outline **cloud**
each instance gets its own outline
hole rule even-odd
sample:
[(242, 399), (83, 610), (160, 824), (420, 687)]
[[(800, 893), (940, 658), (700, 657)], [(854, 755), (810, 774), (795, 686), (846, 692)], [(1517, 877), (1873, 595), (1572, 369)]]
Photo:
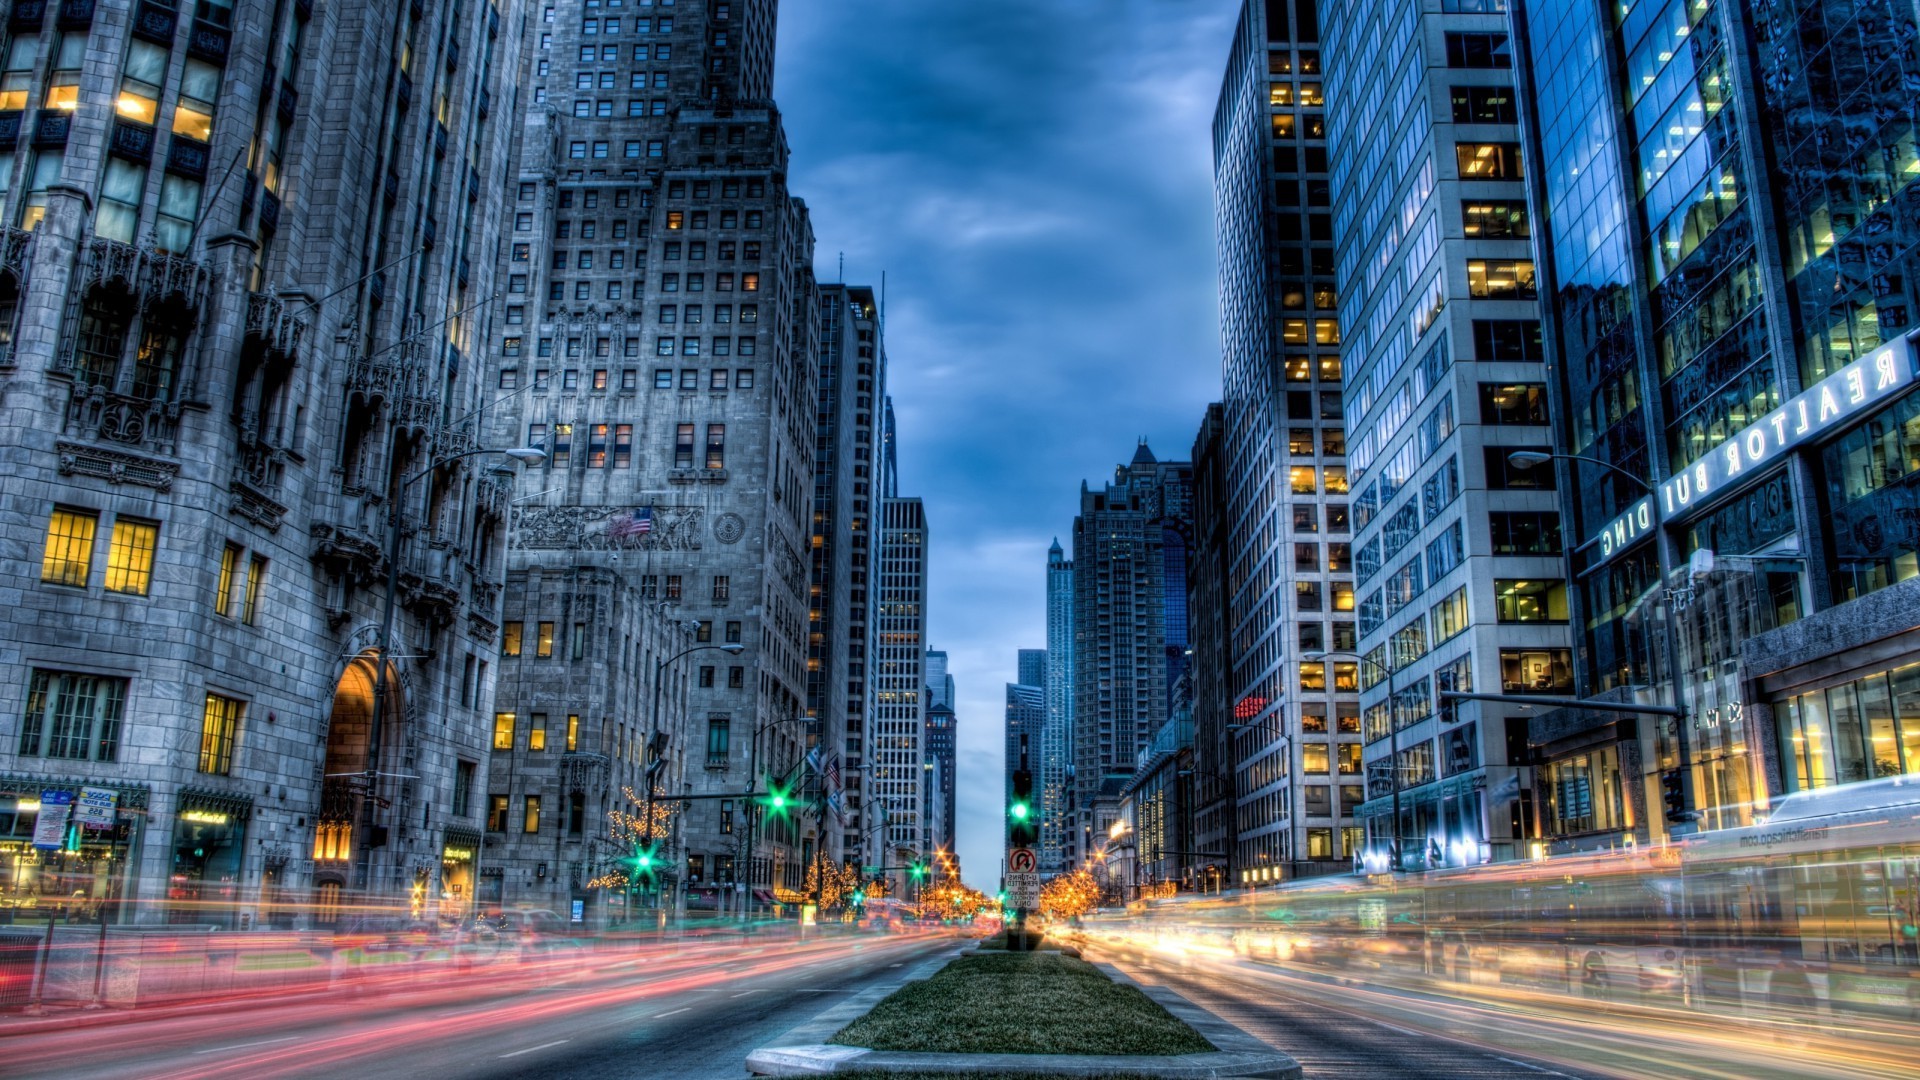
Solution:
[(775, 89), (793, 149), (790, 185), (812, 210), (820, 279), (849, 281), (885, 285), (889, 384), (900, 423), (901, 492), (926, 498), (931, 534), (930, 646), (948, 650), (959, 693), (960, 852), (970, 884), (995, 887), (1001, 859), (1003, 684), (1014, 677), (1015, 649), (1044, 646), (1044, 565), (1052, 537), (1067, 545), (1081, 480), (1099, 483), (1147, 435), (1162, 458), (1186, 457), (1206, 403), (1220, 395), (1211, 177), (1211, 117), (1239, 5), (1218, 0), (983, 0), (963, 5), (911, 0), (833, 0), (782, 6)]

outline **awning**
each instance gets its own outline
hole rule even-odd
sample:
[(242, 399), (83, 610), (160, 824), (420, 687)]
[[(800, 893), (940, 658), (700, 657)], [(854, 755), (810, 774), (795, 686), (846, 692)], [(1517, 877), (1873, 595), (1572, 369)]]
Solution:
[(771, 893), (764, 890), (755, 889), (752, 894), (755, 901), (759, 903), (771, 904), (777, 902)]

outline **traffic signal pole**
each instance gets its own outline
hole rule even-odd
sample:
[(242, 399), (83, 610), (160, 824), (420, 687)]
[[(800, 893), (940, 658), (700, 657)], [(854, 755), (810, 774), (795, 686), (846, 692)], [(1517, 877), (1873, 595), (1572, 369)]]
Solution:
[(1009, 951), (1030, 951), (1034, 944), (1026, 930), (1026, 918), (1037, 897), (1037, 863), (1033, 849), (1038, 843), (1038, 831), (1033, 802), (1033, 779), (1024, 750), (1017, 767), (1011, 775), (1011, 789), (1007, 810), (1008, 818), (1006, 875), (1009, 893), (1014, 901), (1013, 918), (1006, 931)]

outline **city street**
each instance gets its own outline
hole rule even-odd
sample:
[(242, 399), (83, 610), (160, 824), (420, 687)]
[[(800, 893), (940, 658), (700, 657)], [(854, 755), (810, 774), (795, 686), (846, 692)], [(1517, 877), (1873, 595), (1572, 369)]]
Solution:
[(1397, 988), (1369, 980), (1320, 976), (1254, 963), (1102, 946), (1087, 955), (1114, 964), (1140, 982), (1169, 987), (1299, 1060), (1311, 1080), (1382, 1077), (1621, 1078), (1728, 1080), (1827, 1078), (1858, 1080), (1912, 1075), (1920, 1060), (1920, 1038), (1908, 1026), (1852, 1024), (1846, 1032), (1812, 1026), (1768, 1031), (1695, 1013), (1606, 1006), (1569, 998), (1474, 987), (1444, 993)]
[(696, 945), (677, 951), (654, 947), (637, 956), (594, 954), (537, 976), (476, 972), (471, 983), (442, 982), (358, 997), (213, 1007), (192, 1014), (13, 1036), (0, 1026), (0, 1049), (9, 1078), (208, 1080), (219, 1078), (320, 1077), (413, 1080), (434, 1076), (546, 1078), (633, 1077), (690, 1080), (743, 1076), (745, 1054), (814, 1015), (842, 996), (891, 979), (960, 945), (950, 933), (921, 933), (896, 936), (833, 937), (809, 943)]

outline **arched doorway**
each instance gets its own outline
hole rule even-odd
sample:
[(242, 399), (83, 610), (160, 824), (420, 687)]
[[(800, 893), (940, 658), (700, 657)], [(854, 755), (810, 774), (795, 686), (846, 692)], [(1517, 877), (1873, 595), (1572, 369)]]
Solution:
[[(373, 709), (377, 671), (377, 651), (368, 648), (346, 664), (337, 683), (329, 720), (321, 804), (316, 819), (313, 848), (315, 864), (315, 923), (331, 926), (342, 915), (341, 896), (358, 843), (364, 846), (371, 838), (355, 836), (356, 826), (364, 821), (364, 799), (379, 794), (378, 784), (367, 777), (373, 734)], [(382, 756), (392, 770), (385, 750), (393, 744), (404, 715), (404, 688), (397, 669), (390, 662), (387, 668), (385, 705), (381, 721)]]

